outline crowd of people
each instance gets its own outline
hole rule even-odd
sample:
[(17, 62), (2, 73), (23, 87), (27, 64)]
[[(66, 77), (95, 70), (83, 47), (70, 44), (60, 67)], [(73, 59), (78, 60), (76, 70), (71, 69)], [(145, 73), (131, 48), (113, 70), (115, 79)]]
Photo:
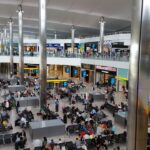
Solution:
[(20, 126), (21, 128), (25, 128), (29, 127), (29, 122), (30, 122), (34, 120), (34, 116), (32, 112), (29, 108), (25, 108), (27, 109), (22, 110), (24, 111), (18, 112), (18, 117), (15, 121), (15, 126)]
[(27, 142), (26, 132), (24, 130), (21, 132), (16, 132), (14, 135), (13, 139), (15, 142), (15, 150), (18, 150), (26, 148), (25, 147), (26, 142)]
[[(76, 83), (72, 81), (73, 82), (68, 83), (68, 87), (64, 88), (60, 87), (57, 87), (51, 90), (47, 88), (47, 104), (43, 107), (37, 112), (37, 116), (41, 116), (41, 120), (61, 119), (66, 126), (66, 131), (69, 136), (75, 135), (76, 137), (74, 141), (72, 141), (73, 146), (70, 146), (72, 150), (72, 147), (76, 147), (77, 150), (88, 150), (90, 144), (94, 149), (100, 150), (103, 146), (103, 149), (107, 150), (109, 146), (115, 141), (116, 131), (116, 127), (111, 119), (109, 119), (102, 106), (95, 105), (93, 98), (89, 96), (89, 94), (86, 89), (86, 85), (81, 82)], [(29, 86), (26, 82), (26, 89), (23, 91), (17, 91), (13, 93), (9, 93), (9, 98), (3, 102), (2, 109), (0, 112), (0, 127), (2, 124), (6, 128), (12, 128), (12, 127), (9, 121), (9, 113), (11, 109), (12, 111), (13, 106), (12, 104), (15, 98), (27, 97), (38, 96), (39, 92), (39, 84), (36, 80), (32, 80), (33, 83)], [(17, 117), (15, 121), (15, 126), (19, 126), (21, 128), (28, 130), (29, 124), (35, 117), (31, 109), (27, 108), (20, 111), (20, 106), (17, 102), (14, 107), (16, 108)], [(42, 143), (42, 150), (62, 150), (63, 147), (69, 147), (69, 142), (64, 141), (60, 138), (57, 142), (52, 138), (50, 142), (45, 136)], [(25, 146), (27, 141), (26, 132), (24, 131), (20, 133), (17, 132), (15, 136), (15, 150), (23, 149)], [(115, 104), (114, 95), (115, 91), (112, 87), (107, 87), (105, 97), (104, 103), (109, 102)], [(69, 101), (62, 106), (61, 103), (64, 98)], [(121, 102), (120, 108), (126, 111), (125, 105)], [(8, 82), (0, 81), (0, 86), (8, 84)], [(92, 91), (93, 92), (95, 91), (96, 87), (93, 86)], [(79, 108), (76, 104), (81, 105), (83, 109)], [(52, 110), (51, 104), (54, 104), (54, 110)], [(126, 132), (123, 132), (124, 137), (126, 138)], [(83, 88), (86, 92), (80, 92)], [(116, 150), (121, 150), (118, 146)], [(61, 117), (60, 112), (63, 112)]]

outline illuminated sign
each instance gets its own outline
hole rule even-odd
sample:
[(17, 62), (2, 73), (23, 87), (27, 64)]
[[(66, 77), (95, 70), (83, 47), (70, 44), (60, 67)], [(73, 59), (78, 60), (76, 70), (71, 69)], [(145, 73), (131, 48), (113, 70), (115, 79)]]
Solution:
[(96, 66), (96, 69), (103, 70), (116, 72), (117, 70), (117, 69), (113, 67), (101, 66)]

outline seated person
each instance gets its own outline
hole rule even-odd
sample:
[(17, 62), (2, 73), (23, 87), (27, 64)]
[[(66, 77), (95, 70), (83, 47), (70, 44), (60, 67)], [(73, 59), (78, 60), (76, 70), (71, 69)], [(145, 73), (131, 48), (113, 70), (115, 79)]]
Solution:
[(22, 150), (25, 146), (25, 140), (24, 142), (23, 137), (20, 137), (20, 142), (19, 140), (18, 145)]
[(2, 111), (1, 113), (1, 117), (3, 121), (4, 120), (6, 119), (6, 121), (9, 117), (8, 113), (6, 111)]
[(81, 148), (81, 141), (77, 138), (76, 137), (75, 144), (77, 148), (77, 149)]
[(91, 112), (91, 115), (95, 115), (96, 114), (96, 110), (93, 108)]
[(22, 116), (20, 120), (20, 126), (23, 127), (27, 127), (27, 123), (28, 123), (25, 117)]

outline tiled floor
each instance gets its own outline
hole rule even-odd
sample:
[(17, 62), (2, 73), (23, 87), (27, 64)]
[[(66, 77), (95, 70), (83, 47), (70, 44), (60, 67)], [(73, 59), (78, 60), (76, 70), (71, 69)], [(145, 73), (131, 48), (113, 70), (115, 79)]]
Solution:
[[(28, 129), (26, 129), (27, 137), (28, 141), (27, 142), (26, 147), (31, 149), (32, 150), (33, 150), (34, 147), (37, 146), (41, 145), (41, 140), (39, 139), (35, 140), (31, 140), (31, 138), (29, 134)], [(118, 133), (122, 133), (125, 129), (124, 128), (114, 123), (114, 118), (113, 118), (112, 114), (111, 114), (106, 110), (104, 110), (104, 111), (113, 122), (115, 125)], [(68, 141), (73, 140), (71, 141), (75, 140), (75, 136), (73, 136), (63, 135), (65, 136), (53, 137), (54, 141), (58, 141), (59, 137), (60, 138), (64, 141)], [(115, 95), (115, 100), (117, 104), (121, 103), (122, 101), (126, 101), (123, 94), (120, 92), (116, 94)], [(60, 100), (59, 114), (62, 118), (62, 107), (69, 105), (68, 100), (66, 99), (61, 99), (63, 100)], [(14, 145), (12, 144), (8, 145), (4, 145), (0, 146), (0, 150), (12, 150), (14, 149)], [(15, 120), (17, 116), (15, 110), (13, 110), (10, 112), (10, 116), (11, 122), (15, 123), (14, 122), (14, 120)], [(88, 85), (86, 89), (84, 89), (80, 90), (79, 94), (91, 91), (93, 92), (92, 88), (93, 87)], [(34, 113), (35, 119), (36, 120), (40, 120), (40, 119), (36, 114), (39, 110), (39, 108), (31, 108), (33, 113)], [(95, 100), (94, 105), (100, 106), (105, 102), (103, 101), (96, 101)], [(51, 109), (52, 110), (54, 110), (54, 102), (53, 100), (49, 100), (48, 103), (50, 103)], [(84, 109), (82, 104), (80, 103), (78, 103), (74, 105), (76, 106), (81, 110), (83, 110)], [(13, 123), (13, 130), (12, 132), (21, 131), (20, 127), (15, 127)], [(109, 150), (114, 150), (114, 148), (116, 148), (117, 145), (114, 145), (113, 147), (109, 147)], [(126, 150), (126, 146), (125, 145), (121, 145), (122, 150)], [(5, 91), (1, 91), (1, 95), (2, 95), (7, 92)], [(0, 102), (1, 101), (4, 99), (0, 98)], [(95, 92), (99, 91), (97, 88)], [(101, 91), (104, 91), (104, 89), (101, 89)], [(50, 137), (49, 140), (51, 139)]]

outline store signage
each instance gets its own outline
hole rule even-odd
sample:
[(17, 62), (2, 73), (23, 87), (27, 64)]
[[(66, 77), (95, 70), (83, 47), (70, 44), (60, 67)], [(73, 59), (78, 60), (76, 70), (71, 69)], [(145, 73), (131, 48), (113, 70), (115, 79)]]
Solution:
[(85, 69), (90, 70), (94, 70), (95, 66), (93, 65), (85, 64), (81, 64), (82, 68)]
[[(65, 43), (65, 45), (64, 43), (65, 47), (71, 47), (72, 44), (70, 43)], [(74, 47), (79, 48), (80, 47), (79, 43), (74, 43)]]
[(54, 43), (50, 43), (46, 44), (46, 47), (51, 48), (59, 48), (60, 46), (60, 44), (58, 43), (52, 44)]
[(37, 44), (35, 43), (24, 43), (24, 46), (33, 47), (37, 46)]
[(117, 69), (113, 67), (101, 66), (96, 66), (96, 69), (103, 70), (116, 72), (117, 70)]

